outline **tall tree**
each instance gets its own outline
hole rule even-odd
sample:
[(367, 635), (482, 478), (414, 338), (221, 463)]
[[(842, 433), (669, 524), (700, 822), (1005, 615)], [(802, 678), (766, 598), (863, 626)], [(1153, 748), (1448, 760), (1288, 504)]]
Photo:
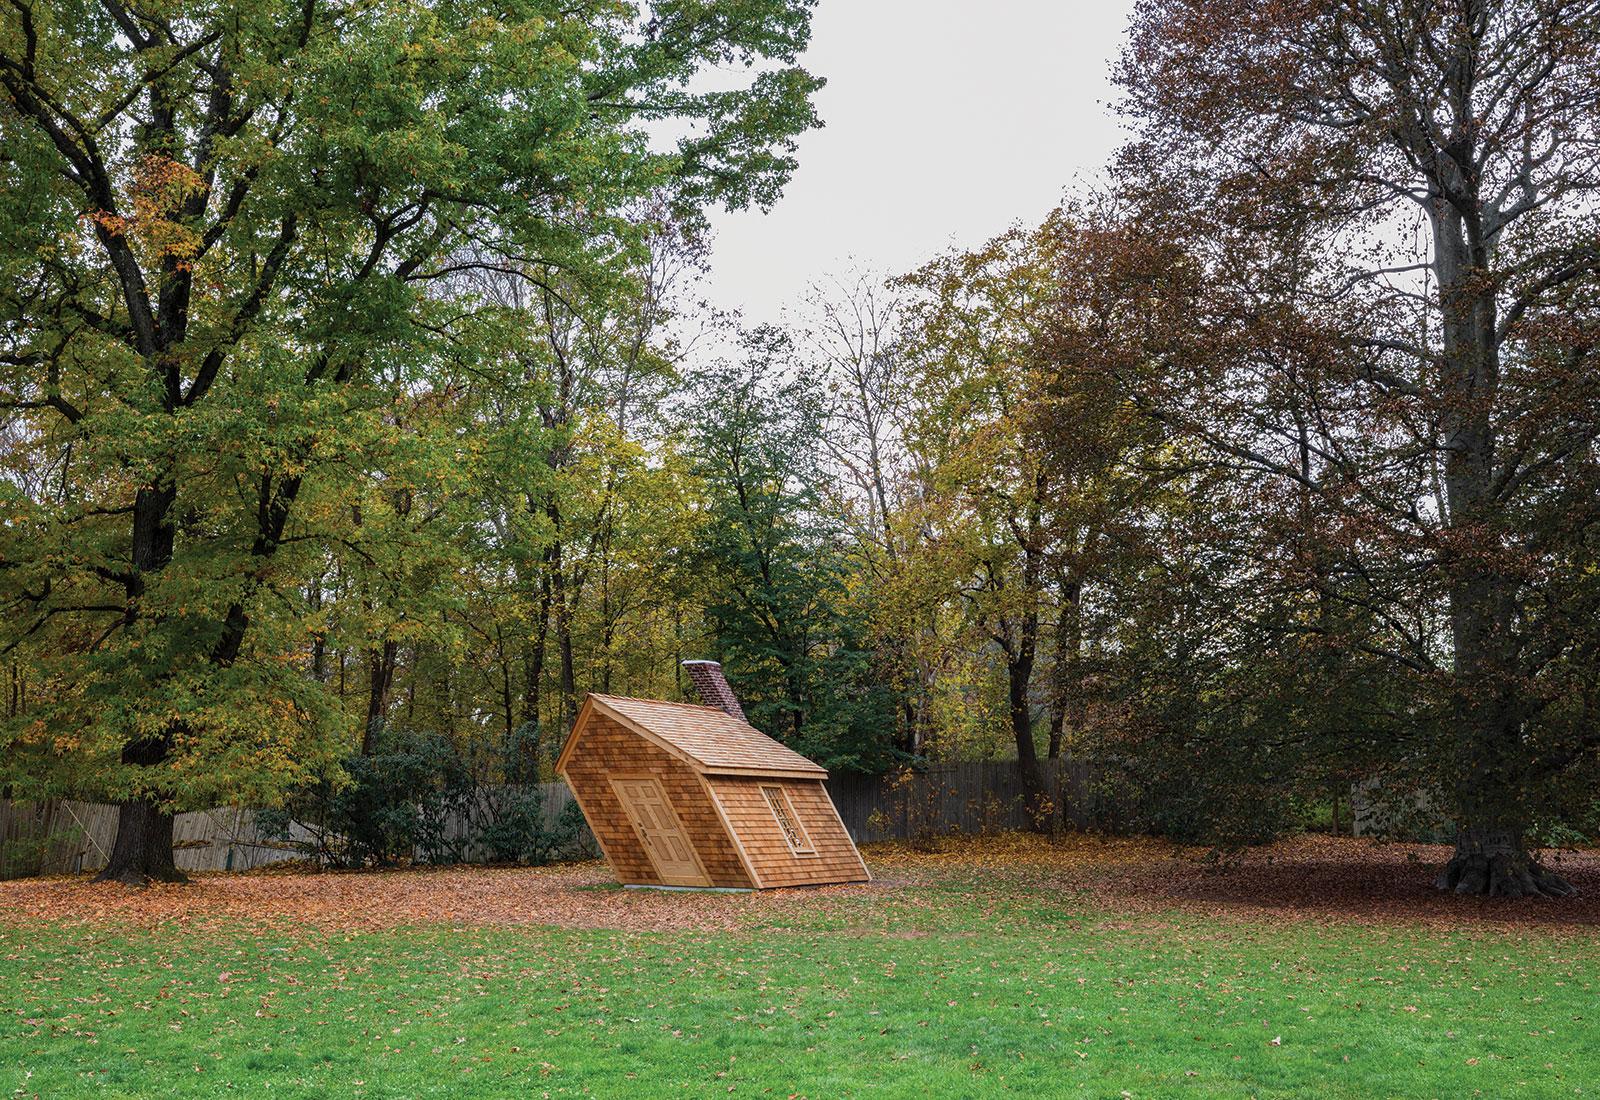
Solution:
[(946, 575), (972, 629), (1003, 666), (1009, 729), (1036, 822), (1046, 828), (1055, 813), (1038, 764), (1039, 718), (1047, 715), (1046, 752), (1059, 755), (1069, 715), (1079, 712), (1074, 686), (1085, 638), (1083, 608), (1086, 591), (1099, 579), (1114, 538), (1131, 520), (1143, 478), (1129, 472), (1129, 456), (1149, 426), (1130, 411), (1123, 397), (1127, 334), (1119, 322), (1126, 297), (1097, 276), (1106, 254), (1115, 251), (1115, 238), (1095, 232), (1085, 213), (1062, 210), (1034, 229), (1010, 231), (977, 251), (945, 256), (904, 281), (919, 293), (911, 308), (904, 346), (914, 365), (919, 418), (910, 443), (923, 478), (924, 538), (942, 548)]
[[(618, 528), (632, 523), (622, 512), (657, 503), (646, 499), (659, 485), (645, 458), (662, 428), (660, 403), (675, 381), (676, 341), (666, 327), (679, 301), (704, 268), (700, 228), (654, 201), (638, 211), (646, 221), (642, 256), (602, 285), (549, 272), (535, 285), (516, 272), (477, 273), (468, 284), (524, 319), (526, 340), (515, 348), (520, 370), (515, 389), (487, 393), (477, 437), (485, 457), (478, 482), (480, 507), (493, 520), (472, 533), (474, 558), (486, 567), (483, 595), (491, 600), (492, 631), (481, 603), (463, 620), (497, 655), (498, 692), (514, 691), (522, 720), (562, 730), (575, 714), (587, 661), (598, 660), (601, 690), (608, 690), (615, 636), (633, 605), (612, 566), (635, 549), (618, 545)], [(577, 636), (592, 613), (603, 619), (600, 654), (584, 654)]]
[[(454, 369), (502, 370), (510, 357), (485, 355), (482, 310), (430, 291), (465, 266), (602, 274), (637, 245), (629, 207), (663, 190), (680, 210), (771, 201), (792, 169), (792, 136), (811, 125), (814, 79), (792, 64), (809, 34), (806, 0), (717, 5), (669, 0), (643, 9), (616, 3), (433, 4), (403, 0), (360, 7), (264, 0), (231, 5), (16, 2), (0, 20), (0, 177), (0, 392), (41, 454), (73, 454), (85, 490), (67, 499), (10, 494), (4, 577), (10, 647), (30, 654), (56, 701), (7, 734), (45, 739), (98, 765), (94, 782), (123, 803), (108, 879), (173, 878), (170, 811), (223, 795), (268, 798), (315, 763), (327, 732), (318, 686), (282, 659), (292, 627), (264, 632), (285, 593), (304, 590), (288, 547), (304, 499), (360, 445), (347, 426), (376, 420), (375, 365), (401, 359), (420, 381)], [(704, 66), (732, 61), (754, 74), (733, 90), (698, 91), (692, 80)], [(668, 117), (688, 122), (677, 148), (653, 151), (643, 124)]]
[(1042, 640), (1052, 613), (1049, 560), (1051, 549), (1051, 471), (1030, 432), (1031, 388), (1043, 354), (1041, 337), (1052, 302), (1051, 283), (1031, 234), (1015, 229), (976, 251), (943, 256), (907, 279), (907, 285), (924, 293), (911, 304), (906, 349), (917, 368), (917, 384), (924, 410), (912, 444), (927, 472), (934, 525), (950, 558), (947, 574), (959, 592), (971, 626), (988, 649), (996, 650), (1005, 672), (1008, 723), (1032, 820), (1043, 829), (1054, 811), (1037, 759), (1034, 687)]
[[(1148, 221), (1187, 241), (1211, 281), (1184, 374), (1210, 409), (1169, 393), (1152, 410), (1260, 479), (1286, 505), (1303, 498), (1329, 534), (1302, 574), (1308, 611), (1280, 621), (1284, 629), (1328, 638), (1409, 678), (1412, 702), (1386, 752), (1393, 765), (1423, 770), (1457, 821), (1456, 851), (1437, 884), (1466, 894), (1564, 894), (1570, 887), (1529, 856), (1531, 834), (1588, 810), (1600, 733), (1592, 707), (1600, 605), (1588, 574), (1600, 512), (1597, 478), (1600, 240), (1593, 211), (1600, 191), (1600, 5), (1590, 0), (1301, 0), (1279, 4), (1144, 0), (1119, 76), (1141, 132), (1120, 161), (1121, 183), (1145, 203)], [(1318, 618), (1318, 601), (1361, 614)]]
[(786, 335), (761, 329), (746, 338), (747, 362), (721, 367), (696, 380), (685, 447), (693, 470), (704, 484), (696, 553), (686, 564), (683, 586), (699, 598), (714, 643), (754, 724), (831, 767), (877, 772), (892, 758), (893, 694), (873, 672), (864, 593), (852, 587), (858, 565), (842, 523), (827, 501), (821, 439), (825, 400), (815, 377), (783, 378), (794, 353)]
[[(901, 292), (887, 280), (860, 270), (813, 286), (806, 297), (806, 320), (796, 344), (811, 371), (825, 381), (826, 417), (821, 436), (833, 468), (836, 503), (858, 547), (860, 566), (880, 596), (891, 588), (910, 536), (906, 493), (914, 486), (907, 443), (908, 418), (916, 408), (910, 390), (913, 371), (900, 345)], [(920, 754), (927, 729), (932, 668), (912, 640), (921, 625), (885, 599), (875, 601), (872, 626), (881, 674), (895, 683), (900, 709), (897, 742), (902, 753)]]

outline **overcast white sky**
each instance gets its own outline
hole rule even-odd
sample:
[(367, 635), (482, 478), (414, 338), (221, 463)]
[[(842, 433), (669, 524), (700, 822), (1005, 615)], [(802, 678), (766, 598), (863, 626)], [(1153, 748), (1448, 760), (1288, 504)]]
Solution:
[(951, 245), (976, 246), (1017, 220), (1037, 221), (1056, 203), (1076, 175), (1096, 173), (1119, 142), (1121, 130), (1107, 105), (1116, 98), (1107, 76), (1121, 41), (1133, 0), (819, 0), (804, 66), (829, 82), (816, 101), (826, 126), (799, 139), (799, 169), (773, 212), (718, 213), (711, 273), (703, 289), (715, 307), (742, 310), (748, 323), (779, 320), (783, 307), (796, 305), (809, 284), (854, 265), (897, 275)]

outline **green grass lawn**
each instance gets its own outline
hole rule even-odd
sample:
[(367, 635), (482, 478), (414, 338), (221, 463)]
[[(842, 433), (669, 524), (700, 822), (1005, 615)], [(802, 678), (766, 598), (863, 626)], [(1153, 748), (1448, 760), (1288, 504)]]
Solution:
[(133, 929), (0, 922), (0, 1096), (617, 1096), (921, 1097), (1066, 1096), (1550, 1097), (1600, 1094), (1600, 946), (1584, 935), (1252, 924), (1180, 913), (1131, 915), (1095, 909), (1086, 898), (1022, 886), (985, 893), (956, 882), (918, 886), (915, 902), (880, 893), (784, 916), (783, 926), (704, 934), (426, 926), (355, 934), (235, 927)]

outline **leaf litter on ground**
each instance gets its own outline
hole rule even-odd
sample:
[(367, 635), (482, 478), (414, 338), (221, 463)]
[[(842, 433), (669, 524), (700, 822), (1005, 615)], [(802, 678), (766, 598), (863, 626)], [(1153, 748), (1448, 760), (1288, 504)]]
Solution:
[(1554, 932), (1592, 933), (1600, 923), (1600, 852), (1563, 853), (1560, 871), (1583, 891), (1576, 898), (1510, 900), (1442, 895), (1431, 887), (1432, 868), (1449, 858), (1445, 847), (1308, 835), (1249, 850), (1227, 866), (1160, 840), (1074, 834), (1055, 839), (1026, 835), (949, 839), (929, 850), (899, 845), (867, 846), (872, 883), (740, 894), (674, 893), (604, 889), (613, 879), (602, 861), (547, 867), (423, 867), (360, 872), (271, 871), (196, 875), (190, 884), (130, 888), (77, 876), (0, 882), (0, 920), (208, 927), (235, 922), (354, 931), (422, 925), (494, 926), (523, 924), (630, 931), (721, 931), (801, 925), (843, 932), (867, 930), (914, 938), (941, 924), (940, 909), (948, 906), (1030, 907), (1047, 920), (1053, 914), (1092, 911), (1112, 928), (1159, 930), (1164, 920), (1178, 915), (1239, 922), (1414, 925), (1442, 929), (1507, 930), (1535, 926)]

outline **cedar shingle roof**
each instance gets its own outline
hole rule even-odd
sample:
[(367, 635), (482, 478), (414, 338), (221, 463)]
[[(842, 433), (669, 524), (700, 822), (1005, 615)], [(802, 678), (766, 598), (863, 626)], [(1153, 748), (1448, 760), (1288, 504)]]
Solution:
[(630, 725), (652, 736), (696, 765), (701, 771), (716, 774), (776, 774), (826, 777), (826, 770), (744, 722), (712, 707), (590, 693), (589, 699)]

